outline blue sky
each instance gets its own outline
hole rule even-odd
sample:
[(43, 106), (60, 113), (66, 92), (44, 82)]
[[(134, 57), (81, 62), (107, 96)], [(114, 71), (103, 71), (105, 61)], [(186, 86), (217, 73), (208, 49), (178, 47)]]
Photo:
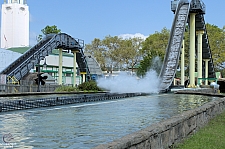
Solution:
[[(156, 31), (160, 31), (164, 27), (171, 29), (174, 14), (171, 10), (171, 0), (143, 0), (139, 1), (135, 0), (45, 0), (27, 0), (30, 13), (30, 41), (31, 45), (35, 44), (35, 38), (40, 34), (42, 29), (47, 25), (56, 25), (61, 31), (70, 35), (75, 38), (79, 38), (84, 40), (86, 44), (90, 43), (95, 38), (103, 39), (107, 35), (116, 36), (123, 34), (132, 34), (139, 33), (148, 36)], [(203, 0), (206, 6), (205, 22), (216, 25), (222, 28), (225, 24), (225, 0), (216, 0), (216, 2), (212, 0)]]

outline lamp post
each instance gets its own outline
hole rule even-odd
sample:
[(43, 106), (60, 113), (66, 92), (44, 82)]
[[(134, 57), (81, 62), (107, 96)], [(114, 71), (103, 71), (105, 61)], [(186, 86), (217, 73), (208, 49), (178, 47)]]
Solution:
[[(37, 58), (38, 62), (38, 75), (37, 73), (38, 79), (38, 84), (37, 82), (38, 85), (37, 92), (40, 92), (40, 61), (44, 59), (45, 57), (40, 55), (35, 56), (37, 57), (34, 56), (32, 61), (34, 61), (32, 62), (36, 61)], [(46, 58), (45, 61), (43, 65), (44, 69), (45, 68), (47, 67), (46, 60)]]

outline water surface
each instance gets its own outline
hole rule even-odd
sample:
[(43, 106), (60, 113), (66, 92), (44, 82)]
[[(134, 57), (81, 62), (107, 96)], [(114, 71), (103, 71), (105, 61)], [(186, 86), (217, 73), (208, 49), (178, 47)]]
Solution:
[[(14, 148), (30, 148), (45, 149), (49, 148), (53, 149), (62, 148), (67, 148), (86, 149), (94, 147), (100, 144), (109, 142), (131, 133), (135, 132), (152, 124), (171, 117), (184, 111), (195, 108), (209, 101), (219, 99), (217, 98), (204, 96), (194, 95), (168, 94), (157, 94), (149, 96), (142, 96), (102, 102), (85, 103), (53, 107), (8, 112), (0, 114), (0, 136), (4, 137), (7, 134), (11, 134), (11, 139), (9, 139)], [(0, 146), (6, 146), (8, 142), (0, 141)]]

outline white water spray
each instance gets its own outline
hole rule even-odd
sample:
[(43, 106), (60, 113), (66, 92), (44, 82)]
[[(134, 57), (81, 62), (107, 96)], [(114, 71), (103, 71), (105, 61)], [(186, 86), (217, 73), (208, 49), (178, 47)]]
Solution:
[(106, 78), (102, 78), (97, 81), (99, 87), (106, 89), (113, 93), (153, 93), (158, 93), (158, 88), (159, 80), (157, 74), (154, 70), (150, 70), (146, 75), (144, 78), (139, 79), (138, 80), (136, 76), (132, 76), (125, 73), (121, 73), (116, 77), (113, 78), (113, 77), (105, 79)]
[(158, 93), (159, 91), (158, 86), (160, 82), (157, 72), (159, 73), (159, 72), (161, 68), (161, 60), (159, 57), (155, 57), (152, 62), (150, 71), (147, 72), (144, 78), (140, 78), (139, 80), (136, 76), (129, 75), (126, 73), (120, 73), (118, 76), (114, 77), (106, 78), (108, 79), (102, 78), (97, 81), (98, 86), (102, 88), (106, 89), (113, 93)]

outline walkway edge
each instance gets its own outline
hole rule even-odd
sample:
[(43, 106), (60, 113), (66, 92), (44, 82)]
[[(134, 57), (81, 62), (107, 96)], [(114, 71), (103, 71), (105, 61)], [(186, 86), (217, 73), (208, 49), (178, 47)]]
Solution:
[(225, 94), (215, 93), (209, 92), (205, 92), (201, 90), (180, 90), (173, 93), (178, 94), (187, 94), (202, 95), (210, 96), (219, 97), (225, 97)]

